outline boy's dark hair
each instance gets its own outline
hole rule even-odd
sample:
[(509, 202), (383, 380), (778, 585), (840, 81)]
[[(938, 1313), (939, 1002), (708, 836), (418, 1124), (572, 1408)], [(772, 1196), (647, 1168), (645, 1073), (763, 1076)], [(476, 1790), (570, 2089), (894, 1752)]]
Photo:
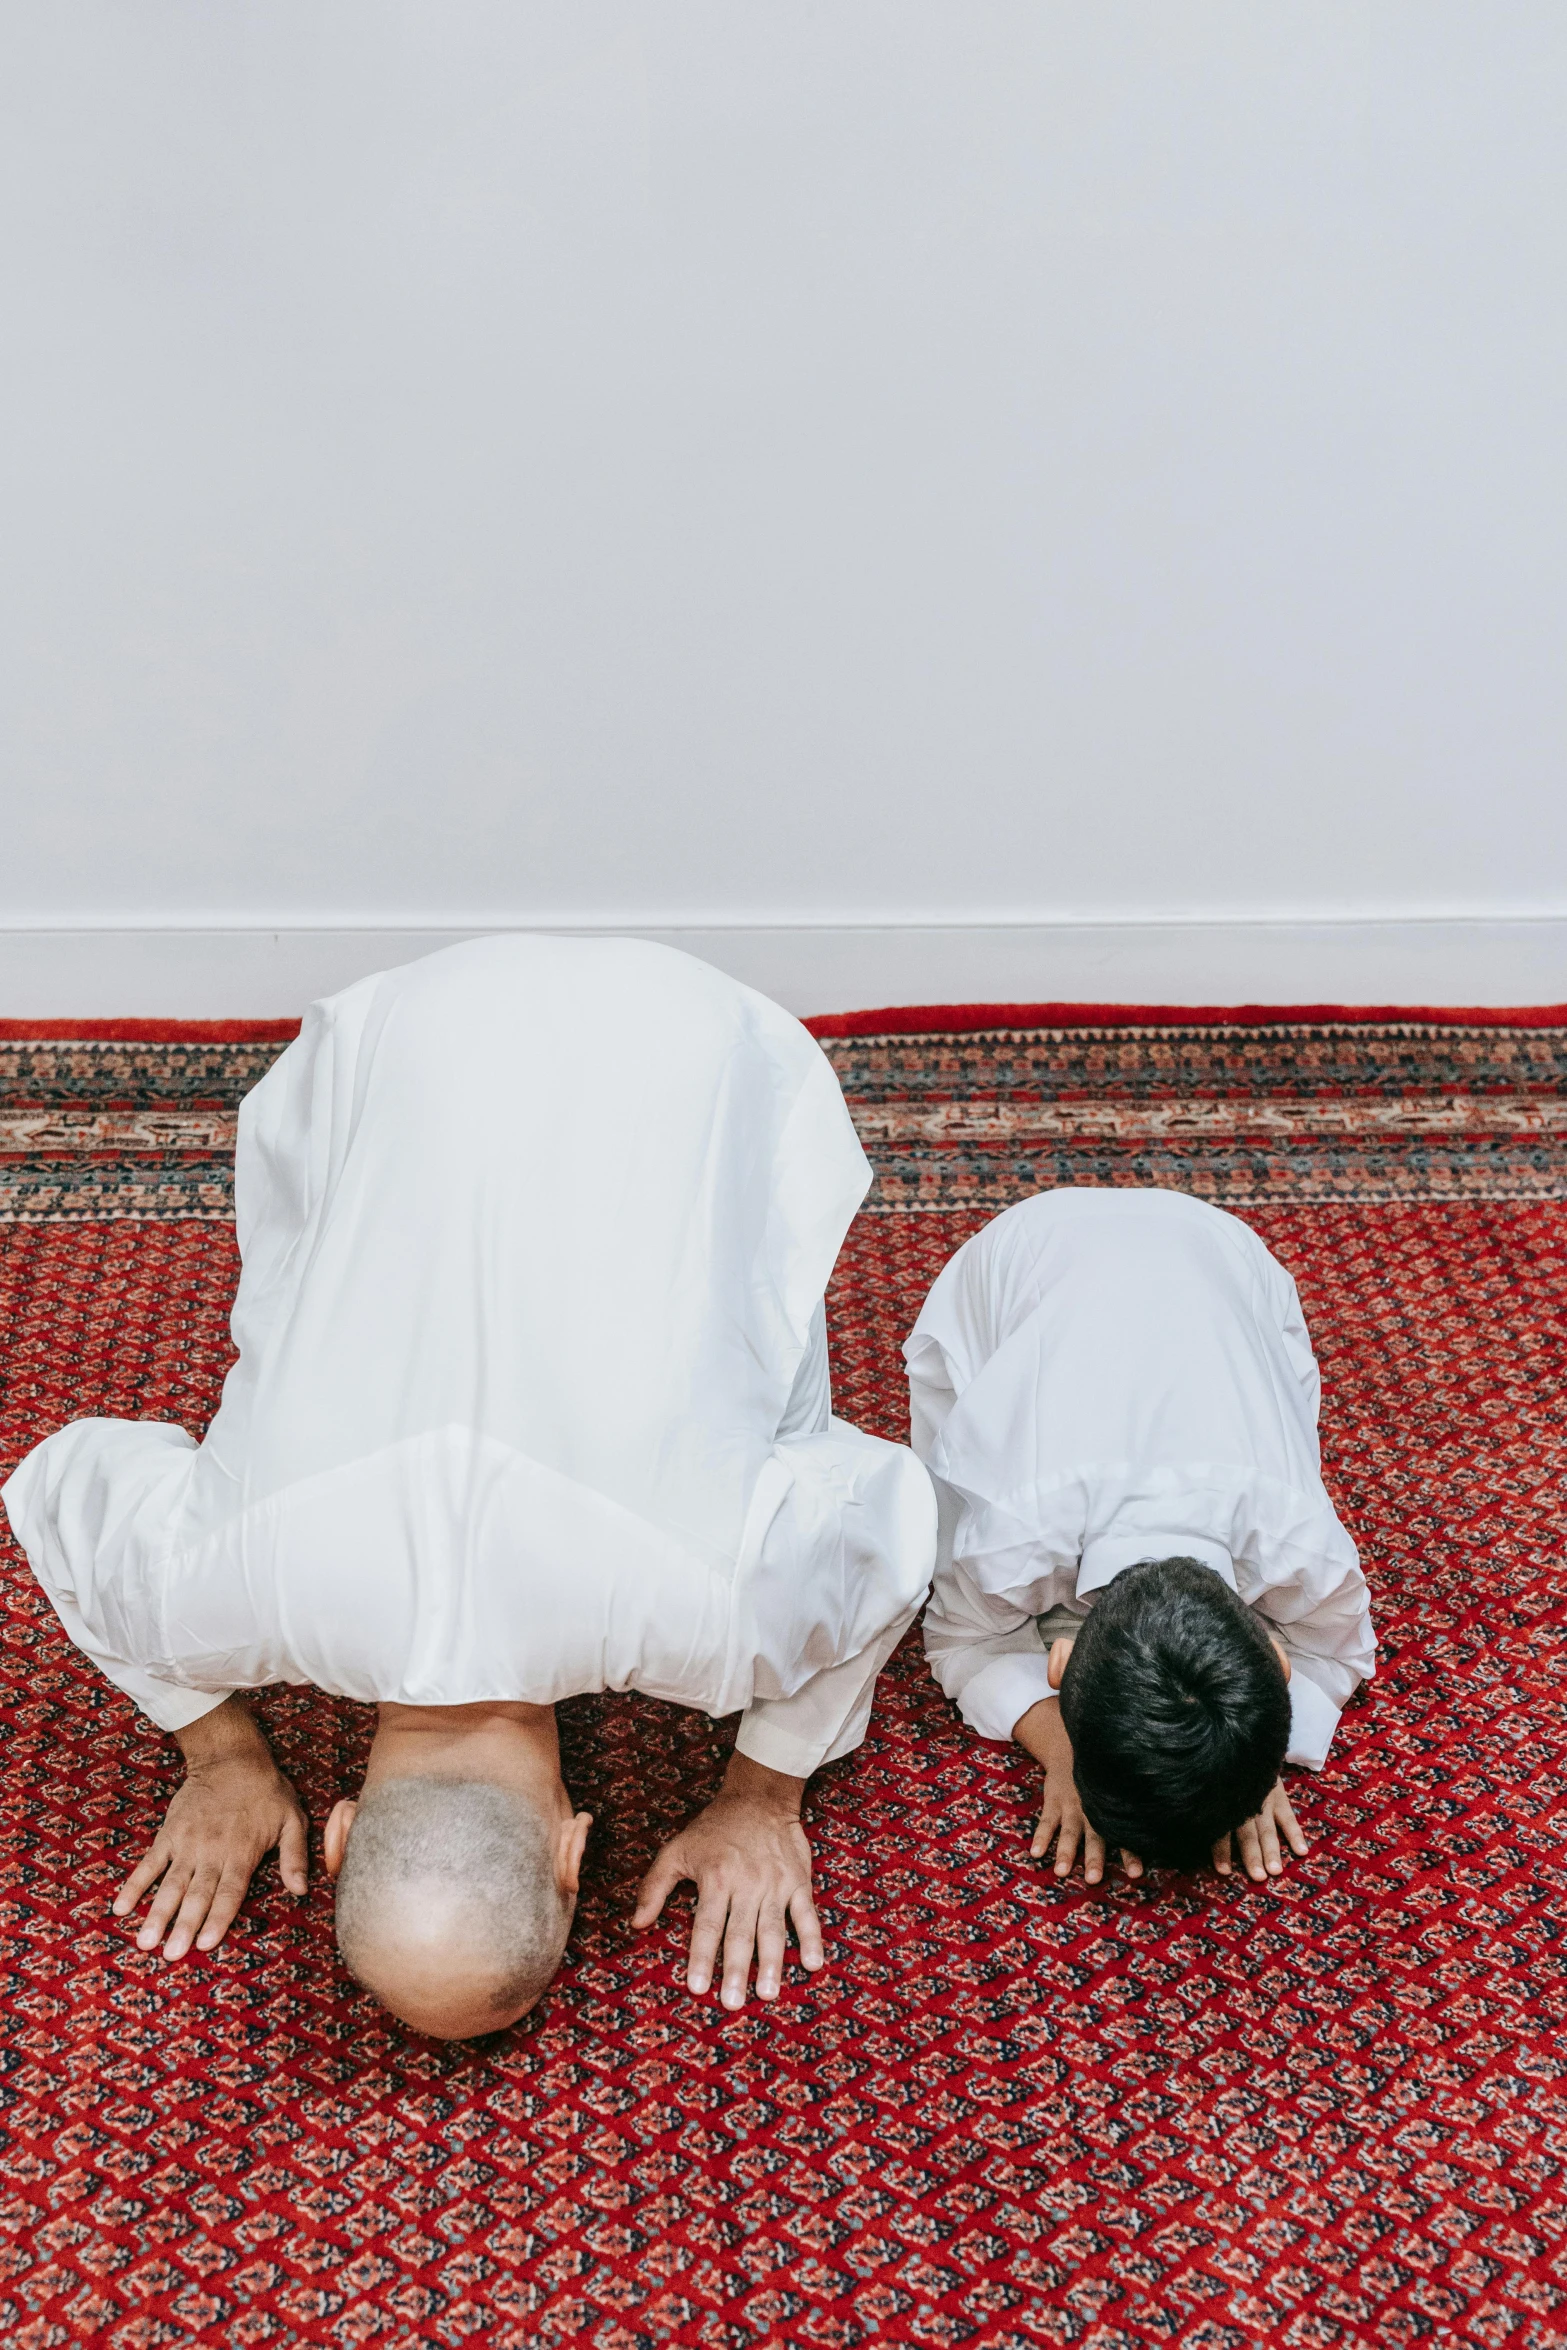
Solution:
[(1261, 1623), (1216, 1572), (1189, 1558), (1171, 1557), (1126, 1569), (1099, 1594), (1075, 1642), (1059, 1691), (1062, 1717), (1072, 1743), (1076, 1789), (1088, 1820), (1110, 1849), (1125, 1849), (1151, 1865), (1200, 1866), (1216, 1842), (1257, 1812), (1278, 1776), (1289, 1741), (1291, 1710), (1285, 1673)]

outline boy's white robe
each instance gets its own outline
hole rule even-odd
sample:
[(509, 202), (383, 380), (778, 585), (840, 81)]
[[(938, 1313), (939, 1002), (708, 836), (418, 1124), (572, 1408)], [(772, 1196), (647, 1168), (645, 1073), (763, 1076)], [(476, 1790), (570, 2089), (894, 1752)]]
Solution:
[(1358, 1554), (1322, 1487), (1316, 1426), (1321, 1385), (1293, 1280), (1240, 1220), (1171, 1190), (1069, 1188), (1041, 1194), (1005, 1211), (962, 1247), (937, 1277), (906, 1346), (914, 1448), (939, 1480), (944, 1530), (924, 1641), (936, 1678), (981, 1736), (1008, 1740), (1028, 1707), (1050, 1695), (1046, 1648), (1123, 1568), (1142, 1560), (1182, 1554), (1208, 1564), (1262, 1614), (1291, 1659), (1291, 1761), (1321, 1767), (1345, 1700), (1373, 1670), (1375, 1642)]
[(829, 1419), (822, 1300), (831, 1267), (870, 1176), (831, 1068), (810, 1035), (774, 1005), (691, 958), (646, 943), (488, 939), (365, 981), (322, 1004), (240, 1110), (235, 1196), (243, 1269), (231, 1327), (240, 1354), (204, 1442), (168, 1423), (80, 1420), (38, 1446), (3, 1489), (17, 1536), (71, 1636), (160, 1726), (182, 1727), (239, 1687), (304, 1681), (355, 1699), (440, 1704), (633, 1688), (718, 1715), (745, 1708), (741, 1749), (766, 1765), (802, 1774), (860, 1742), (876, 1673), (924, 1595), (935, 1555), (936, 1505), (929, 1478), (908, 1451)]

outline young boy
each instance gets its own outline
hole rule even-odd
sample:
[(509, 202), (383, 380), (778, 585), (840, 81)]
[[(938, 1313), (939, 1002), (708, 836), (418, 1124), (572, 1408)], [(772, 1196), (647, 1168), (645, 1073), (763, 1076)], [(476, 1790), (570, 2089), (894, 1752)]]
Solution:
[(914, 1449), (936, 1478), (943, 1532), (924, 1641), (937, 1680), (982, 1737), (1017, 1740), (1045, 1769), (1034, 1856), (1056, 1845), (1055, 1874), (1068, 1875), (1081, 1844), (1087, 1881), (1098, 1882), (1109, 1846), (1134, 1876), (1146, 1865), (1231, 1867), (1234, 1845), (1247, 1874), (1260, 1882), (1307, 1848), (1277, 1775), (1284, 1761), (1322, 1767), (1344, 1702), (1373, 1669), (1375, 1643), (1358, 1555), (1321, 1485), (1316, 1425), (1321, 1384), (1293, 1282), (1246, 1224), (1197, 1200), (1163, 1189), (1068, 1189), (1037, 1195), (1005, 1211), (960, 1249), (937, 1278), (906, 1346)]

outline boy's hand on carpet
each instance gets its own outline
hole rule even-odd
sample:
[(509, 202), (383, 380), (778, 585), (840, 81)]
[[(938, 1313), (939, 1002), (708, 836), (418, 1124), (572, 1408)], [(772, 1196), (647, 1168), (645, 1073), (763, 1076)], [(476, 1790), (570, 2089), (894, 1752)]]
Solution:
[[(1069, 1875), (1081, 1848), (1086, 1883), (1096, 1885), (1104, 1875), (1106, 1844), (1086, 1819), (1075, 1785), (1071, 1743), (1055, 1697), (1037, 1702), (1016, 1724), (1013, 1737), (1045, 1767), (1041, 1807), (1031, 1846), (1032, 1858), (1043, 1859), (1054, 1841), (1056, 1849), (1054, 1871), (1059, 1879)], [(1123, 1851), (1120, 1857), (1127, 1874), (1134, 1879), (1143, 1873), (1139, 1857)]]
[(153, 1884), (158, 1888), (135, 1940), (147, 1952), (162, 1944), (165, 1960), (181, 1959), (192, 1946), (208, 1951), (218, 1945), (241, 1905), (254, 1869), (268, 1850), (278, 1846), (282, 1881), (297, 1896), (307, 1891), (307, 1820), (293, 1788), (277, 1769), (265, 1740), (245, 1706), (234, 1697), (176, 1735), (187, 1759), (187, 1777), (172, 1799), (158, 1834), (112, 1902), (113, 1915), (127, 1917)]
[(810, 1849), (799, 1816), (805, 1783), (734, 1754), (719, 1795), (661, 1851), (643, 1881), (632, 1923), (639, 1929), (654, 1924), (675, 1886), (690, 1879), (698, 1888), (687, 1972), (688, 1989), (700, 1995), (708, 1990), (722, 1944), (722, 2003), (731, 2010), (744, 2006), (754, 1951), (759, 1996), (768, 2001), (778, 1996), (786, 1953), (788, 1921), (793, 1921), (801, 1966), (812, 1972), (823, 1964), (821, 1928), (812, 1898)]
[(1070, 1777), (1064, 1785), (1047, 1770), (1043, 1783), (1041, 1809), (1032, 1840), (1031, 1854), (1036, 1860), (1045, 1858), (1053, 1841), (1055, 1845), (1054, 1873), (1063, 1879), (1070, 1874), (1081, 1848), (1085, 1881), (1091, 1885), (1099, 1883), (1103, 1877), (1106, 1854), (1105, 1844), (1086, 1819)]
[(1248, 1877), (1257, 1883), (1281, 1874), (1285, 1862), (1280, 1838), (1299, 1857), (1304, 1857), (1309, 1848), (1281, 1783), (1276, 1783), (1257, 1815), (1243, 1823), (1232, 1835), (1225, 1836), (1213, 1848), (1213, 1865), (1222, 1877), (1233, 1872), (1232, 1848), (1238, 1847), (1239, 1862)]

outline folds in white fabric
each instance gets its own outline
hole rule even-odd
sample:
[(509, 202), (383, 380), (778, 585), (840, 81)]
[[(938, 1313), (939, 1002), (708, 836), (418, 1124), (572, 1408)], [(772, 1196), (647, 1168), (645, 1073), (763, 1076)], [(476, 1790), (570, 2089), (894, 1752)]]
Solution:
[(242, 1108), (235, 1179), (243, 1271), (232, 1319), (239, 1357), (206, 1440), (104, 1421), (61, 1432), (19, 1472), (17, 1530), (73, 1636), (160, 1720), (171, 1720), (168, 1684), (206, 1692), (286, 1678), (356, 1697), (444, 1703), (633, 1687), (722, 1714), (861, 1658), (921, 1595), (934, 1559), (928, 1481), (907, 1451), (829, 1427), (822, 1293), (870, 1174), (831, 1067), (812, 1037), (777, 1007), (690, 957), (639, 942), (514, 937), (474, 942), (365, 981), (320, 1006)]

